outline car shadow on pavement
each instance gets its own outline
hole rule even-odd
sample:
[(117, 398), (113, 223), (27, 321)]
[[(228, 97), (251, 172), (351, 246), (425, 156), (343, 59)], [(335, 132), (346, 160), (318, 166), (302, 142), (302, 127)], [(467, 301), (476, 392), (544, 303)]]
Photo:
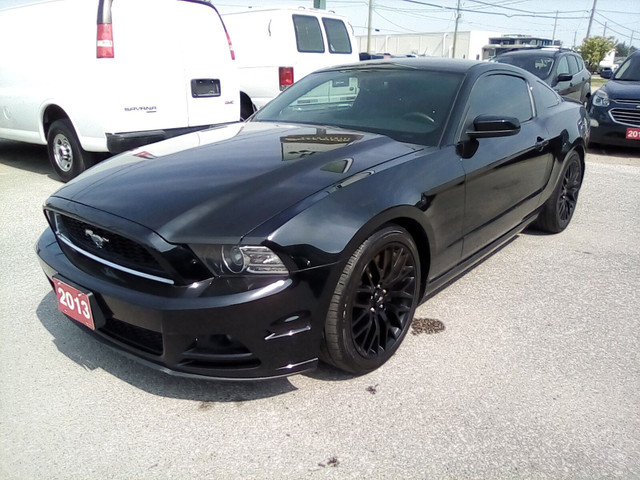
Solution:
[(39, 174), (46, 175), (50, 178), (59, 181), (53, 171), (48, 159), (47, 147), (43, 145), (36, 145), (19, 142), (4, 140), (0, 140), (0, 163), (9, 167), (23, 170)]
[(50, 291), (41, 301), (36, 310), (37, 317), (53, 338), (53, 343), (61, 353), (91, 374), (93, 371), (102, 370), (135, 387), (154, 395), (165, 397), (197, 401), (201, 402), (201, 409), (212, 403), (229, 402), (242, 402), (272, 397), (298, 390), (287, 378), (282, 378), (265, 381), (236, 381), (232, 382), (186, 378), (169, 375), (140, 364), (118, 353), (94, 338), (57, 310), (55, 294)]

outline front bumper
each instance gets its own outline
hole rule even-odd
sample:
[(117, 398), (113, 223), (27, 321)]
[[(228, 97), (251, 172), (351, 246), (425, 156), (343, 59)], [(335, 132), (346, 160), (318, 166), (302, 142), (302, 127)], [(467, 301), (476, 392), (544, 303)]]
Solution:
[(107, 145), (108, 152), (114, 155), (139, 147), (189, 133), (209, 128), (212, 125), (204, 125), (202, 126), (188, 127), (169, 129), (165, 129), (145, 131), (118, 133), (106, 133)]
[(195, 294), (192, 287), (175, 287), (171, 295), (139, 291), (89, 274), (73, 265), (61, 250), (52, 231), (48, 228), (40, 237), (36, 248), (41, 265), (50, 282), (54, 276), (89, 294), (96, 327), (93, 331), (82, 325), (78, 326), (127, 356), (164, 372), (181, 376), (227, 379), (264, 379), (296, 374), (316, 367), (324, 322), (331, 292), (326, 288), (332, 267), (323, 267), (294, 274), (287, 280), (280, 280), (265, 288), (223, 296), (208, 296), (206, 289)]
[(590, 143), (595, 143), (619, 146), (628, 147), (640, 148), (640, 141), (626, 139), (626, 133), (628, 128), (633, 127), (638, 128), (638, 126), (632, 125), (627, 125), (615, 122), (610, 116), (609, 111), (613, 108), (621, 108), (616, 103), (608, 107), (596, 107), (592, 105), (589, 109), (589, 115), (591, 119)]

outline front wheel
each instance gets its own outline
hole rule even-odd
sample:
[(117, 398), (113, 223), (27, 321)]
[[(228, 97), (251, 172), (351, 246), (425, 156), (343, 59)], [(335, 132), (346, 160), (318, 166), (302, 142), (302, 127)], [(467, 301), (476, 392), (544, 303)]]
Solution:
[(567, 227), (571, 220), (575, 210), (582, 181), (582, 165), (579, 154), (574, 151), (569, 154), (560, 176), (560, 180), (556, 186), (551, 196), (545, 203), (536, 221), (535, 226), (541, 230), (551, 233), (558, 233), (562, 231)]
[(54, 170), (61, 180), (65, 182), (70, 180), (92, 165), (93, 158), (92, 155), (81, 148), (80, 143), (72, 125), (68, 119), (55, 120), (49, 129), (47, 137), (47, 145), (49, 160)]
[(377, 368), (387, 361), (399, 347), (408, 330), (418, 302), (420, 281), (419, 257), (415, 243), (406, 230), (396, 226), (389, 226), (371, 235), (353, 254), (345, 267), (335, 290), (326, 319), (323, 349), (323, 359), (341, 369), (356, 374), (364, 374)]

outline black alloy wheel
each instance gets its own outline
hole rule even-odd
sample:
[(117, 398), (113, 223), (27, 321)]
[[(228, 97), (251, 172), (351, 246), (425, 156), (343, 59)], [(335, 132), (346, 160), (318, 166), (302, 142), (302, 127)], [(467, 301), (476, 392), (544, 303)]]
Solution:
[(569, 224), (577, 206), (578, 197), (583, 178), (582, 165), (579, 154), (573, 150), (567, 158), (558, 183), (553, 193), (545, 203), (534, 226), (543, 231), (551, 233), (558, 233), (564, 230)]
[(561, 193), (558, 199), (558, 214), (560, 222), (567, 225), (571, 219), (576, 208), (579, 190), (581, 185), (581, 170), (579, 162), (575, 161), (572, 161), (565, 172), (562, 182)]
[(407, 333), (418, 302), (420, 279), (419, 256), (414, 242), (408, 233), (400, 227), (390, 226), (375, 233), (364, 242), (350, 258), (337, 285), (329, 310), (325, 327), (324, 359), (341, 369), (358, 374), (366, 373), (377, 368), (389, 359), (397, 349)]

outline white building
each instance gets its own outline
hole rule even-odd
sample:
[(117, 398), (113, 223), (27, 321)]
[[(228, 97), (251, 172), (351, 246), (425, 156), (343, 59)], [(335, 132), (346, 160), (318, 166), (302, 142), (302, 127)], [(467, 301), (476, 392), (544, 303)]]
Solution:
[[(370, 53), (387, 53), (393, 55), (411, 55), (445, 57), (453, 58), (453, 32), (445, 32), (443, 33), (424, 33), (414, 34), (372, 35)], [(500, 33), (489, 31), (458, 31), (457, 36), (455, 58), (482, 59), (483, 47), (489, 43), (489, 38), (500, 36)], [(367, 52), (367, 35), (357, 36), (359, 52)]]

